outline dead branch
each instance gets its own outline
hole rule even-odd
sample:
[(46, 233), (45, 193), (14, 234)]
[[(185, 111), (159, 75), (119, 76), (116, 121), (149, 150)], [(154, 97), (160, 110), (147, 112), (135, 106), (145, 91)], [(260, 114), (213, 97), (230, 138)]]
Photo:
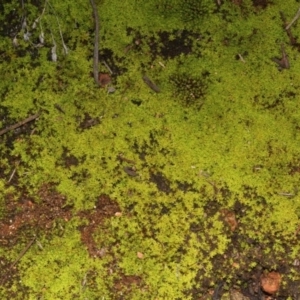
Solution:
[(283, 44), (281, 45), (282, 57), (280, 59), (276, 58), (273, 58), (272, 60), (277, 63), (278, 66), (280, 70), (285, 69), (289, 69), (290, 67), (290, 66), (287, 54), (286, 54)]
[(144, 75), (142, 78), (145, 83), (154, 91), (157, 93), (161, 92), (160, 91), (160, 88), (155, 84), (146, 76)]
[[(21, 161), (19, 160), (18, 160), (15, 165), (15, 167), (8, 181), (8, 183), (10, 183), (14, 176)], [(30, 135), (31, 135), (35, 132), (35, 128), (31, 131)]]
[(95, 0), (90, 0), (90, 3), (92, 7), (94, 16), (95, 26), (95, 36), (94, 47), (93, 66), (93, 72), (94, 80), (97, 86), (100, 86), (99, 79), (98, 71), (99, 61), (99, 56), (98, 58), (99, 52), (99, 17), (97, 7), (94, 1)]
[(16, 171), (18, 166), (19, 166), (20, 162), (19, 160), (16, 164), (16, 166), (13, 171), (8, 181), (8, 183), (10, 183), (15, 174)]
[(10, 272), (16, 265), (29, 249), (32, 245), (36, 239), (36, 237), (33, 238), (33, 239), (28, 242), (26, 246), (20, 253), (15, 261), (7, 268), (6, 272), (1, 275), (0, 278), (0, 285), (3, 285), (7, 280), (8, 279), (7, 274), (11, 273)]
[(295, 16), (292, 20), (286, 27), (285, 29), (288, 30), (300, 17), (300, 8), (299, 8)]
[(109, 66), (106, 62), (106, 61), (103, 60), (103, 63), (107, 69), (110, 73), (112, 76), (113, 72)]
[(292, 33), (290, 29), (291, 28), (287, 26), (287, 22), (285, 16), (282, 11), (280, 11), (280, 15), (283, 23), (283, 27), (285, 30), (289, 38), (291, 45), (296, 45), (297, 43), (297, 42)]
[(29, 122), (34, 120), (40, 116), (40, 112), (38, 113), (37, 113), (28, 117), (25, 119), (19, 122), (4, 129), (0, 131), (0, 136), (8, 132), (9, 131), (13, 130), (24, 125)]
[(30, 241), (29, 241), (25, 248), (22, 250), (17, 258), (13, 263), (11, 266), (12, 269), (20, 260), (25, 254), (34, 242), (36, 239), (36, 237), (35, 237)]

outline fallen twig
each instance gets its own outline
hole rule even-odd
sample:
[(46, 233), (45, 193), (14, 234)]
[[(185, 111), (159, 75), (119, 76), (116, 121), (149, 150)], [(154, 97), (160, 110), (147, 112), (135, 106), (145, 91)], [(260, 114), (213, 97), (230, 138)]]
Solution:
[(275, 58), (271, 59), (275, 62), (276, 62), (280, 70), (283, 69), (289, 69), (290, 67), (290, 66), (289, 62), (288, 57), (284, 49), (284, 47), (285, 46), (281, 45), (282, 57), (281, 59)]
[(94, 1), (95, 0), (90, 0), (90, 4), (91, 4), (94, 16), (95, 26), (95, 34), (94, 47), (93, 66), (93, 70), (94, 80), (97, 86), (101, 85), (100, 84), (99, 79), (99, 70), (98, 72), (99, 59), (98, 55), (99, 55), (99, 17), (97, 7)]
[(16, 164), (16, 165), (8, 181), (8, 183), (11, 181), (14, 176), (18, 166), (19, 166), (20, 161), (19, 160)]
[(241, 61), (244, 63), (246, 62), (240, 53), (238, 53), (238, 55)]
[(221, 299), (223, 286), (224, 284), (224, 282), (220, 282), (222, 283), (218, 283), (215, 288), (214, 292), (212, 296), (212, 300), (217, 300)]
[(280, 10), (280, 15), (283, 23), (283, 27), (287, 33), (288, 36), (290, 41), (291, 45), (296, 45), (297, 43), (297, 42), (292, 33), (290, 29), (287, 25), (287, 23), (284, 13), (281, 11)]
[(124, 162), (124, 161), (133, 165), (135, 165), (135, 161), (129, 159), (124, 157), (122, 154), (120, 154), (116, 157), (122, 162)]
[(126, 166), (124, 166), (123, 169), (126, 174), (132, 177), (134, 177), (138, 176), (138, 174), (135, 169), (134, 167)]
[(33, 238), (33, 239), (29, 241), (25, 248), (21, 251), (16, 260), (7, 268), (5, 273), (3, 273), (0, 277), (0, 285), (2, 285), (7, 281), (9, 277), (6, 275), (12, 273), (10, 272), (16, 265), (25, 254), (32, 245), (36, 239), (36, 237)]
[[(10, 183), (14, 176), (20, 163), (20, 160), (16, 162), (15, 167), (12, 173), (11, 174), (10, 179), (9, 177), (8, 183)], [(31, 135), (35, 132), (35, 128), (31, 131), (30, 135)]]
[(300, 8), (299, 8), (295, 16), (292, 20), (286, 27), (285, 29), (288, 30), (300, 17)]
[(157, 93), (161, 92), (160, 91), (160, 88), (151, 81), (147, 76), (144, 76), (142, 77), (144, 82), (154, 91)]
[(25, 119), (19, 122), (4, 129), (0, 131), (0, 136), (8, 132), (9, 131), (13, 130), (24, 125), (29, 122), (34, 120), (40, 116), (40, 112), (38, 113), (37, 113), (28, 117)]
[(34, 242), (36, 239), (36, 237), (35, 237), (30, 241), (29, 241), (25, 248), (22, 250), (17, 258), (13, 263), (10, 268), (13, 268), (20, 260), (25, 254)]
[(60, 112), (64, 114), (65, 114), (65, 112), (61, 107), (61, 106), (56, 103), (55, 105), (54, 103), (54, 107)]
[(53, 6), (51, 5), (49, 1), (45, 2), (48, 4), (53, 11), (58, 25), (60, 35), (64, 51), (67, 56), (69, 50), (68, 49), (64, 41), (62, 32), (58, 17), (57, 16), (56, 11), (55, 11)]
[(111, 74), (113, 74), (113, 72), (106, 62), (106, 61), (103, 60), (103, 63), (110, 73)]
[(159, 66), (160, 65), (164, 68), (166, 68), (164, 64), (163, 63), (159, 61), (158, 64), (159, 62)]
[(280, 192), (279, 191), (278, 195), (289, 197), (292, 197), (296, 195), (294, 193)]

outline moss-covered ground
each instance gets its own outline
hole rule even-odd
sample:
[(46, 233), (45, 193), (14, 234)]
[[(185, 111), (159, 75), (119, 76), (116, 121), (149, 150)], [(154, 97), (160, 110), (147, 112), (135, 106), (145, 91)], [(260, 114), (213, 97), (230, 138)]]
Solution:
[[(226, 0), (220, 1), (200, 0), (122, 0), (96, 0), (100, 17), (99, 71), (112, 77), (111, 84), (101, 88), (96, 87), (91, 74), (93, 67), (94, 19), (89, 1), (5, 1), (0, 4), (0, 131), (0, 299), (211, 299), (228, 299), (231, 290), (238, 290), (250, 299), (267, 299), (260, 287), (260, 275), (270, 271), (279, 272), (283, 279), (276, 299), (298, 299), (300, 287), (299, 263), (300, 169), (300, 61), (299, 22), (295, 22), (287, 31), (285, 27), (297, 13), (300, 4), (293, 0)], [(8, 128), (34, 115), (33, 120), (14, 128)], [(214, 291), (219, 286), (223, 286), (218, 296)]]

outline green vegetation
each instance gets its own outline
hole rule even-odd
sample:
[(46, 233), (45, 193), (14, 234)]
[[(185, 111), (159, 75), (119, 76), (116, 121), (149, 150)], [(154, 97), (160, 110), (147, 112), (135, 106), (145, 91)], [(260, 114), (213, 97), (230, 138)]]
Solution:
[[(292, 46), (283, 26), (279, 10), (291, 21), (299, 7), (295, 1), (270, 0), (266, 7), (257, 6), (251, 1), (228, 1), (193, 0), (185, 1), (169, 0), (157, 1), (125, 0), (97, 1), (101, 23), (100, 56), (113, 71), (112, 84), (117, 90), (109, 94), (106, 88), (97, 88), (91, 76), (93, 51), (94, 25), (89, 1), (66, 1), (50, 0), (41, 5), (34, 1), (24, 1), (23, 7), (17, 0), (0, 3), (0, 59), (3, 78), (0, 82), (0, 129), (5, 128), (40, 111), (40, 115), (36, 120), (0, 136), (1, 169), (0, 190), (1, 219), (13, 219), (6, 207), (8, 200), (18, 203), (26, 197), (39, 205), (44, 199), (39, 192), (46, 184), (65, 198), (64, 208), (72, 208), (72, 218), (55, 220), (50, 230), (44, 231), (31, 227), (20, 230), (18, 241), (10, 246), (0, 234), (0, 261), (14, 262), (34, 234), (37, 239), (17, 264), (18, 274), (0, 286), (1, 299), (52, 299), (196, 299), (212, 290), (218, 282), (226, 282), (225, 290), (234, 285), (245, 285), (251, 274), (267, 270), (278, 270), (283, 275), (282, 294), (290, 297), (291, 285), (300, 279), (294, 260), (299, 259), (300, 247), (298, 243), (300, 204), (298, 189), (300, 177), (300, 105), (297, 95), (300, 79), (300, 64), (297, 45)], [(96, 203), (101, 195), (106, 195), (119, 206), (118, 213), (103, 219), (91, 234), (100, 255), (92, 258), (83, 240), (81, 229), (89, 224), (90, 219), (79, 214), (96, 212)], [(281, 56), (282, 43), (289, 57), (290, 69), (279, 70), (272, 58)], [(145, 73), (162, 91), (156, 94), (142, 80)], [(239, 224), (232, 231), (225, 212), (233, 214)], [(105, 64), (100, 63), (100, 72), (109, 73)], [(295, 34), (300, 25), (296, 23), (290, 30)]]

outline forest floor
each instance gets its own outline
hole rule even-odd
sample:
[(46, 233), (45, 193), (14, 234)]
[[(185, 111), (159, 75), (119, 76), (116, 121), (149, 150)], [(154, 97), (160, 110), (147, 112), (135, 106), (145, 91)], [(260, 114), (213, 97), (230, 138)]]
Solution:
[[(13, 201), (13, 195), (6, 199), (6, 212), (5, 217), (0, 220), (0, 243), (1, 247), (5, 247), (8, 251), (19, 242), (27, 240), (26, 246), (14, 261), (10, 261), (4, 257), (0, 257), (1, 271), (0, 284), (5, 287), (9, 288), (13, 285), (14, 281), (20, 279), (20, 275), (18, 269), (18, 263), (26, 253), (33, 243), (37, 243), (39, 246), (38, 235), (45, 235), (50, 238), (53, 235), (54, 227), (61, 222), (68, 222), (73, 217), (72, 208), (65, 205), (65, 197), (57, 193), (50, 184), (46, 184), (40, 189), (39, 196), (41, 202), (37, 203), (24, 192), (21, 196), (19, 201)], [(81, 239), (91, 257), (99, 259), (105, 254), (98, 249), (93, 237), (93, 232), (102, 225), (105, 219), (115, 216), (120, 210), (118, 204), (105, 195), (101, 195), (97, 201), (95, 210), (83, 211), (76, 214), (82, 218), (88, 220), (88, 223), (78, 229), (81, 233)], [(235, 289), (230, 289), (230, 299), (236, 300), (259, 299), (267, 299), (266, 297), (258, 298), (259, 285), (259, 281), (253, 281), (249, 291), (243, 291)], [(123, 275), (115, 284), (114, 288), (116, 293), (130, 289), (130, 285), (139, 285), (141, 280), (138, 276), (127, 276)], [(221, 299), (222, 292), (218, 285), (215, 291), (208, 291), (208, 294), (200, 299)], [(249, 274), (249, 278), (255, 278), (256, 274)]]
[[(27, 250), (34, 245), (43, 248), (39, 241), (39, 236), (45, 236), (49, 239), (55, 235), (63, 234), (64, 223), (69, 222), (74, 216), (86, 221), (82, 226), (77, 228), (81, 235), (81, 241), (85, 246), (91, 258), (96, 259), (101, 259), (105, 254), (106, 249), (99, 249), (92, 235), (103, 225), (104, 221), (121, 213), (118, 203), (106, 195), (100, 195), (95, 205), (95, 209), (89, 210), (84, 210), (74, 213), (72, 207), (67, 205), (64, 196), (55, 191), (55, 186), (52, 184), (45, 184), (40, 190), (37, 196), (41, 200), (37, 202), (24, 191), (18, 196), (19, 201), (13, 201), (14, 195), (7, 197), (5, 215), (0, 221), (0, 246), (7, 249), (7, 253), (18, 243), (22, 242), (26, 245), (17, 257), (13, 261), (9, 260), (5, 257), (0, 257), (1, 272), (0, 279), (0, 286), (10, 289), (16, 281), (20, 280), (21, 276), (18, 269), (18, 264), (26, 254)], [(261, 285), (262, 272), (256, 270), (251, 273), (247, 270), (239, 270), (240, 273), (248, 274), (235, 286), (225, 287), (223, 281), (213, 289), (208, 289), (206, 294), (200, 296), (197, 291), (190, 291), (194, 294), (193, 299), (251, 300), (264, 300), (287, 299), (287, 295), (292, 295), (295, 300), (299, 299), (299, 283), (293, 283), (288, 290), (286, 288), (283, 295), (278, 294), (272, 295), (263, 292)], [(138, 287), (143, 285), (142, 278), (138, 276), (120, 274), (119, 279), (115, 281), (111, 291), (117, 297), (114, 299), (125, 299), (127, 293), (131, 292), (133, 286)], [(288, 265), (282, 265), (283, 270), (288, 273)], [(17, 295), (11, 290), (11, 300)], [(271, 282), (271, 286), (278, 284)], [(113, 268), (112, 264), (108, 268)], [(216, 264), (215, 269), (219, 268)], [(119, 297), (116, 295), (123, 295)]]
[[(24, 287), (15, 283), (22, 281), (22, 272), (19, 268), (19, 264), (26, 255), (28, 250), (33, 247), (44, 249), (39, 237), (45, 238), (49, 241), (54, 237), (63, 237), (65, 225), (76, 218), (82, 220), (81, 225), (74, 229), (80, 234), (81, 242), (85, 247), (90, 258), (97, 260), (103, 259), (109, 251), (109, 247), (99, 248), (95, 237), (106, 221), (122, 214), (122, 209), (112, 195), (100, 194), (95, 200), (93, 209), (83, 210), (77, 210), (69, 204), (65, 195), (58, 193), (56, 183), (45, 182), (34, 197), (30, 189), (18, 184), (18, 173), (19, 157), (7, 157), (11, 166), (15, 166), (14, 170), (8, 175), (0, 170), (0, 177), (6, 178), (7, 186), (14, 186), (14, 191), (5, 196), (4, 209), (0, 217), (0, 246), (8, 255), (0, 255), (0, 286), (10, 291), (10, 299), (17, 299), (19, 291), (14, 290), (16, 286)], [(230, 238), (230, 244), (224, 256), (212, 255), (213, 269), (222, 274), (229, 274), (228, 269), (222, 270), (224, 257), (236, 252), (243, 264), (238, 266), (233, 281), (237, 284), (228, 284), (225, 277), (224, 282), (217, 280), (215, 287), (211, 287), (211, 282), (204, 282), (202, 289), (190, 289), (187, 296), (199, 300), (213, 299), (234, 300), (267, 300), (300, 299), (300, 282), (293, 282), (287, 278), (285, 286), (279, 288), (280, 283), (267, 276), (268, 272), (273, 270), (266, 270), (262, 264), (249, 270), (250, 262), (264, 262), (263, 245), (250, 238), (247, 240), (241, 231), (235, 229), (238, 225), (236, 220), (229, 220), (229, 215), (234, 218), (241, 210), (241, 203), (237, 203), (232, 212), (224, 209), (210, 201), (204, 208), (207, 218), (220, 212), (221, 217)], [(180, 36), (174, 38), (174, 32), (159, 32), (157, 41), (152, 37), (143, 37), (139, 31), (132, 30), (133, 42), (126, 51), (139, 52), (141, 42), (149, 46), (149, 54), (154, 60), (159, 54), (164, 60), (192, 53), (192, 38), (198, 38), (197, 34), (184, 30)], [(111, 286), (111, 294), (115, 295), (115, 299), (128, 299), (134, 288), (148, 289), (141, 276), (123, 274), (113, 261), (107, 265), (107, 271), (118, 275)], [(34, 120), (15, 129), (7, 142), (7, 147), (13, 144), (16, 139), (31, 135), (34, 130), (32, 126)], [(162, 176), (158, 176), (150, 171), (149, 181), (156, 186), (158, 191), (167, 194), (171, 189), (167, 180)], [(288, 274), (300, 265), (299, 260), (295, 260), (293, 265), (283, 257), (275, 271), (279, 274)], [(98, 124), (99, 119), (93, 119), (88, 115), (78, 127), (83, 130)], [(174, 86), (186, 86), (191, 83), (183, 77), (173, 77)], [(246, 254), (242, 252), (241, 241), (253, 245), (252, 249)], [(77, 163), (76, 159), (63, 157), (66, 168)], [(268, 294), (263, 288), (263, 280), (267, 281), (275, 291)], [(103, 53), (101, 58), (111, 63), (117, 70), (112, 61), (112, 53)], [(269, 2), (265, 0), (255, 0), (252, 4), (265, 8)], [(136, 177), (135, 171), (127, 167), (122, 168), (129, 176)], [(196, 97), (192, 94), (184, 98), (187, 106)], [(197, 98), (201, 98), (203, 92), (201, 82), (194, 88), (200, 92)], [(16, 245), (25, 245), (15, 257), (9, 253), (16, 253)], [(194, 233), (203, 229), (194, 228), (192, 223), (189, 231)], [(288, 245), (284, 250), (289, 254), (294, 245)], [(141, 100), (132, 99), (132, 104), (140, 105)], [(300, 173), (300, 167), (294, 166), (293, 173)], [(89, 277), (92, 282), (95, 275), (91, 271)], [(265, 265), (275, 265), (271, 260)], [(243, 1), (231, 1), (238, 5)], [(163, 211), (158, 217), (168, 213)], [(187, 192), (183, 186), (181, 192)], [(237, 266), (231, 265), (232, 270)], [(296, 239), (299, 232), (295, 232)], [(198, 109), (204, 104), (201, 102)], [(203, 78), (208, 74), (203, 73)], [(131, 213), (128, 207), (128, 215)]]

